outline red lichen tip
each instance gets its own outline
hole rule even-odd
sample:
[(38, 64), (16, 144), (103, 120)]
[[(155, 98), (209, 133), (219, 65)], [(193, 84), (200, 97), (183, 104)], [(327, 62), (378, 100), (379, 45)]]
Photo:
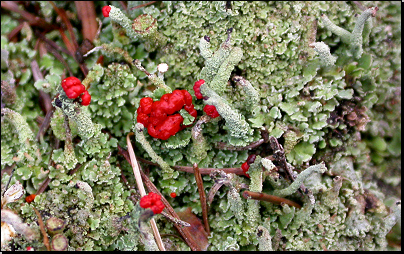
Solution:
[(191, 125), (183, 125), (184, 118), (178, 113), (183, 108), (192, 116), (196, 119), (197, 113), (192, 102), (192, 97), (188, 91), (184, 90), (175, 90), (171, 93), (164, 94), (158, 101), (153, 101), (153, 99), (149, 97), (145, 97), (140, 100), (140, 104), (137, 110), (137, 122), (143, 124), (147, 129), (150, 136), (163, 140), (166, 140), (177, 133), (179, 131)]
[(241, 167), (241, 169), (243, 170), (245, 177), (246, 175), (249, 179), (250, 178), (249, 174), (245, 173), (249, 170), (250, 166), (247, 162), (244, 162)]
[(27, 203), (31, 203), (33, 200), (34, 202), (34, 200), (36, 196), (35, 194), (30, 194), (32, 195), (27, 196), (25, 199)]
[(80, 97), (82, 101), (81, 104), (81, 105), (86, 106), (88, 106), (90, 104), (91, 100), (91, 96), (88, 92), (87, 89)]
[(204, 112), (209, 116), (213, 118), (219, 117), (220, 115), (217, 111), (215, 106), (213, 105), (205, 105), (203, 109)]
[(68, 98), (73, 99), (77, 98), (77, 97), (85, 91), (85, 87), (84, 86), (78, 78), (74, 77), (69, 77), (62, 80), (61, 85)]
[(165, 207), (165, 206), (161, 200), (161, 196), (155, 193), (151, 192), (147, 195), (142, 197), (139, 202), (140, 207), (145, 208), (150, 208), (153, 212), (154, 214), (158, 214), (162, 212)]
[(103, 16), (105, 17), (109, 17), (109, 15), (111, 8), (110, 6), (104, 6), (102, 9)]
[(193, 89), (195, 93), (196, 98), (198, 99), (202, 99), (203, 97), (203, 96), (200, 90), (201, 85), (202, 85), (206, 82), (202, 79), (201, 79), (197, 81), (196, 81), (193, 87)]

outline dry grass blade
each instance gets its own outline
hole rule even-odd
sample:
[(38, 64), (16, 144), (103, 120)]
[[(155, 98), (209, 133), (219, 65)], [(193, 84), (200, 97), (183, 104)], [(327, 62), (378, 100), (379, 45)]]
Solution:
[(194, 173), (197, 185), (201, 203), (203, 219), (206, 232), (207, 232), (208, 236), (210, 235), (210, 229), (208, 219), (208, 212), (206, 200), (206, 197), (203, 185), (203, 181), (201, 175), (199, 171), (198, 165), (195, 163), (193, 166)]
[(45, 48), (53, 55), (65, 66), (69, 73), (69, 76), (74, 76), (72, 71), (67, 63), (64, 59), (62, 55), (60, 54), (53, 48), (48, 44), (45, 44)]
[[(171, 216), (178, 220), (181, 220), (177, 213), (173, 209), (170, 204), (159, 191), (155, 186), (144, 173), (143, 171), (140, 171), (143, 180), (145, 184), (149, 191), (154, 192), (160, 195), (161, 195), (162, 199), (161, 199), (165, 206), (165, 207)], [(193, 239), (191, 234), (188, 228), (175, 223), (174, 225), (188, 245), (191, 249), (193, 251), (199, 251), (201, 250), (198, 245)], [(131, 160), (129, 158), (128, 152), (118, 145), (118, 150), (120, 154), (124, 156), (127, 161), (131, 164)]]
[(92, 43), (94, 40), (97, 32), (98, 26), (98, 24), (96, 20), (96, 14), (95, 9), (94, 2), (90, 1), (74, 1), (75, 4), (79, 19), (81, 20), (82, 28), (82, 34), (84, 38), (90, 40)]
[[(138, 188), (142, 197), (146, 195), (146, 192), (144, 188), (142, 178), (140, 173), (140, 169), (138, 165), (134, 151), (130, 140), (130, 136), (135, 134), (132, 132), (126, 136), (127, 142), (128, 150), (130, 158), (130, 163), (133, 169), (133, 170)], [(165, 251), (165, 248), (158, 230), (155, 220), (152, 218), (150, 221), (153, 232), (156, 242), (158, 246), (161, 251)]]
[[(65, 43), (68, 48), (71, 52), (73, 55), (76, 50), (77, 50), (78, 46), (74, 33), (73, 28), (66, 14), (65, 10), (61, 9), (58, 8), (53, 1), (49, 1), (49, 2), (52, 6), (54, 9), (62, 19), (66, 26), (73, 44), (73, 48), (72, 49)], [(59, 29), (60, 32), (64, 31), (61, 29)], [(62, 37), (63, 39), (63, 36)]]
[(41, 216), (38, 210), (34, 207), (31, 207), (35, 210), (34, 211), (38, 217), (38, 221), (42, 235), (43, 235), (43, 242), (46, 247), (48, 251), (52, 251), (51, 250), (48, 237), (46, 231), (45, 232), (45, 227)]
[(139, 5), (131, 8), (131, 10), (132, 10), (144, 7), (145, 6), (147, 6), (155, 3), (156, 2), (158, 1), (150, 1), (150, 2)]

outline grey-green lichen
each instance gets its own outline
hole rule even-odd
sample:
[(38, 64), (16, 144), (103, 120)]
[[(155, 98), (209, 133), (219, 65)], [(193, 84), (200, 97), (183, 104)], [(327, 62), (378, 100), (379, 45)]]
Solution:
[(326, 15), (321, 15), (322, 19), (324, 23), (325, 27), (340, 37), (343, 42), (351, 45), (351, 49), (353, 54), (355, 58), (360, 58), (363, 52), (362, 46), (363, 40), (362, 33), (366, 22), (370, 16), (375, 16), (378, 9), (378, 7), (370, 7), (363, 12), (357, 19), (354, 28), (351, 33), (344, 29), (337, 26), (330, 21)]
[[(132, 167), (117, 153), (117, 145), (126, 148), (125, 135), (133, 129), (140, 98), (147, 96), (157, 99), (175, 89), (186, 89), (193, 95), (192, 87), (197, 79), (204, 78), (206, 83), (200, 88), (208, 100), (192, 100), (198, 113), (195, 123), (204, 117), (203, 106), (209, 104), (217, 107), (221, 117), (199, 123), (198, 130), (185, 129), (172, 140), (162, 141), (143, 134), (150, 147), (168, 166), (189, 166), (197, 162), (200, 168), (217, 168), (240, 167), (251, 153), (261, 156), (249, 168), (250, 178), (229, 174), (229, 183), (221, 187), (214, 197), (208, 213), (211, 231), (208, 250), (393, 250), (401, 238), (401, 204), (400, 200), (401, 182), (401, 49), (401, 4), (393, 2), (249, 2), (238, 1), (200, 2), (167, 2), (163, 1), (131, 10), (144, 2), (129, 2), (126, 13), (119, 2), (110, 2), (112, 17), (103, 19), (100, 36), (94, 42), (96, 49), (84, 60), (90, 72), (87, 78), (81, 76), (79, 65), (72, 56), (63, 55), (71, 71), (86, 83), (93, 100), (87, 108), (68, 98), (61, 98), (63, 108), (56, 107), (50, 126), (42, 140), (29, 140), (38, 147), (22, 146), (19, 137), (27, 132), (18, 132), (22, 126), (33, 139), (40, 128), (38, 123), (44, 115), (37, 101), (39, 89), (54, 98), (60, 90), (60, 80), (66, 76), (66, 67), (50, 53), (39, 55), (35, 49), (38, 40), (26, 24), (19, 34), (20, 41), (10, 42), (7, 35), (19, 25), (19, 14), (6, 12), (1, 15), (2, 80), (7, 82), (7, 91), (2, 89), (2, 105), (20, 115), (25, 123), (17, 128), (3, 115), (1, 125), (1, 171), (16, 168), (11, 184), (18, 180), (23, 184), (27, 194), (34, 194), (49, 176), (49, 187), (28, 205), (23, 199), (9, 205), (27, 225), (40, 232), (32, 205), (40, 211), (46, 221), (53, 216), (62, 219), (67, 223), (62, 233), (69, 241), (68, 250), (146, 250), (145, 241), (138, 233), (131, 220), (136, 206), (128, 196), (137, 197), (136, 192), (120, 182), (122, 174), (133, 187)], [(142, 168), (174, 208), (190, 207), (198, 217), (203, 217), (194, 175), (174, 170), (175, 179), (165, 179), (162, 168), (141, 163)], [(261, 133), (276, 137), (284, 148), (287, 164), (296, 174), (304, 177), (294, 181), (288, 180), (268, 144), (245, 150), (220, 150), (220, 144), (239, 149), (263, 138)], [(240, 192), (245, 188), (269, 194), (287, 191), (287, 198), (300, 204), (301, 208), (242, 198)], [(134, 31), (132, 19), (140, 17), (155, 25), (150, 29), (154, 34), (148, 37)], [(35, 6), (49, 23), (57, 16), (49, 4), (39, 3)], [(160, 216), (157, 221), (161, 234), (173, 234), (172, 224)], [(18, 235), (4, 250), (10, 250), (12, 246), (23, 249), (30, 243)], [(134, 142), (136, 156), (152, 161), (147, 150), (138, 142)], [(32, 58), (36, 58), (44, 79), (34, 80), (31, 68)], [(340, 34), (329, 30), (322, 13), (336, 26), (354, 31)], [(54, 2), (58, 7), (75, 13), (74, 2)], [(63, 46), (59, 31), (46, 33), (47, 38)], [(172, 245), (181, 250), (190, 250), (181, 240), (173, 238)], [(328, 170), (324, 173), (305, 174), (323, 163)], [(317, 54), (310, 45), (317, 42), (329, 48)], [(209, 176), (204, 176), (205, 191), (210, 190), (215, 183)], [(63, 125), (67, 116), (72, 142), (66, 141), (68, 129)], [(163, 62), (169, 69), (162, 75), (157, 66)], [(34, 249), (45, 250), (41, 241), (32, 243)], [(104, 65), (95, 63), (100, 54), (104, 55)], [(2, 187), (9, 180), (6, 172), (2, 177)], [(302, 182), (308, 190), (308, 195), (299, 189)], [(169, 199), (169, 193), (176, 191), (178, 197)], [(77, 38), (81, 39), (80, 30), (73, 28)], [(95, 3), (99, 11), (105, 3)], [(352, 40), (347, 42), (344, 38), (349, 33)], [(234, 28), (230, 38), (227, 33), (229, 28)], [(74, 17), (70, 20), (74, 26), (78, 24)], [(65, 156), (70, 156), (70, 162), (66, 163)]]

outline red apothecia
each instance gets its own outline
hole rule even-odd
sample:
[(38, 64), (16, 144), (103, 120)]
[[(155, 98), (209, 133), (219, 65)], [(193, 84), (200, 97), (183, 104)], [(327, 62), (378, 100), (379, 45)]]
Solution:
[(27, 196), (25, 199), (27, 203), (31, 203), (33, 200), (34, 202), (34, 200), (36, 196), (35, 194), (30, 194), (32, 195)]
[(86, 106), (90, 104), (91, 100), (91, 96), (85, 88), (85, 87), (78, 78), (74, 77), (70, 77), (63, 79), (61, 83), (62, 87), (68, 98), (73, 99), (75, 99), (80, 96), (81, 100), (81, 105)]
[(245, 173), (249, 170), (250, 166), (250, 164), (252, 164), (255, 160), (256, 159), (256, 155), (254, 154), (250, 154), (246, 161), (246, 162), (243, 163), (241, 167), (241, 168), (243, 171), (246, 177), (250, 178), (249, 174)]
[(192, 116), (196, 118), (197, 113), (192, 102), (192, 97), (187, 90), (175, 90), (171, 93), (164, 94), (159, 101), (153, 101), (153, 99), (149, 97), (145, 97), (140, 100), (140, 105), (137, 111), (137, 122), (142, 123), (147, 129), (149, 134), (153, 137), (165, 140), (174, 135), (179, 131), (191, 125), (183, 125), (183, 117), (177, 112), (183, 108)]
[(139, 202), (140, 207), (145, 208), (150, 208), (153, 212), (154, 214), (158, 214), (162, 212), (165, 206), (161, 200), (161, 196), (155, 193), (151, 192), (147, 195), (142, 197)]
[(105, 17), (109, 17), (109, 15), (111, 8), (110, 6), (104, 6), (102, 9), (103, 16)]

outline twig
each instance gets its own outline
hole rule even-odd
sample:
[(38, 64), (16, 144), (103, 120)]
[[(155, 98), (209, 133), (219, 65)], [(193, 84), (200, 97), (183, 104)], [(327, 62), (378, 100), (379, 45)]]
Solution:
[(77, 164), (76, 167), (68, 172), (69, 175), (72, 175), (78, 171), (78, 169), (83, 165), (81, 164)]
[(196, 181), (200, 198), (201, 205), (202, 209), (202, 213), (204, 222), (205, 229), (209, 237), (210, 233), (210, 229), (208, 219), (208, 211), (206, 201), (206, 197), (203, 185), (203, 181), (200, 173), (198, 165), (195, 163), (194, 162), (193, 168)]
[[(146, 196), (146, 192), (144, 188), (142, 178), (140, 173), (140, 169), (138, 165), (134, 151), (130, 140), (130, 136), (135, 134), (131, 131), (126, 137), (129, 155), (130, 157), (130, 163), (133, 169), (137, 185), (141, 195), (141, 197)], [(158, 246), (161, 251), (165, 251), (165, 248), (159, 233), (155, 220), (151, 217), (150, 221), (153, 232), (156, 242)]]
[[(20, 32), (24, 25), (24, 22), (22, 22), (7, 35), (9, 36), (7, 36), (9, 41), (12, 41), (15, 36)], [(15, 39), (17, 39), (16, 37)]]
[(275, 204), (279, 205), (282, 203), (284, 203), (290, 206), (293, 206), (300, 209), (301, 207), (302, 206), (293, 201), (283, 198), (267, 194), (258, 192), (244, 191), (242, 195), (245, 199), (251, 198), (252, 199), (270, 202)]
[(366, 7), (362, 5), (359, 1), (353, 1), (354, 4), (358, 6), (357, 7), (363, 11), (367, 10), (366, 9)]
[(97, 25), (95, 7), (94, 2), (90, 1), (74, 1), (79, 19), (81, 20), (82, 28), (82, 34), (84, 38), (90, 40), (92, 43), (96, 37), (97, 29), (98, 29)]
[(54, 42), (48, 39), (38, 31), (36, 29), (34, 33), (36, 37), (38, 37), (43, 41), (51, 46), (55, 49), (61, 51), (66, 54), (72, 56), (74, 56), (71, 52), (66, 49), (61, 47)]
[[(222, 170), (226, 173), (233, 173), (239, 175), (244, 175), (244, 173), (241, 168), (224, 168), (220, 169), (212, 168), (200, 168), (200, 173), (203, 175), (208, 175), (216, 170)], [(180, 171), (190, 173), (194, 173), (193, 168), (194, 167), (186, 166), (172, 166), (172, 168), (177, 170)], [(135, 158), (141, 162), (148, 164), (148, 165), (159, 166), (158, 164), (142, 158), (141, 157), (137, 157)], [(121, 154), (125, 156), (125, 154), (129, 153), (124, 149), (118, 145), (118, 149)]]
[(229, 145), (224, 142), (219, 142), (215, 143), (215, 148), (222, 150), (230, 150), (237, 151), (250, 150), (259, 146), (264, 143), (264, 139), (260, 139), (260, 140), (252, 142), (252, 143), (246, 146), (241, 147), (233, 146)]
[(189, 223), (178, 219), (163, 211), (161, 214), (169, 220), (175, 224), (177, 224), (181, 226), (188, 227), (192, 226)]
[[(271, 136), (269, 139), (271, 147), (273, 150), (275, 159), (282, 165), (280, 165), (287, 173), (287, 175), (292, 182), (296, 179), (297, 176), (295, 175), (291, 169), (287, 164), (284, 150), (282, 146), (280, 145), (275, 137)], [(300, 189), (302, 193), (307, 194), (308, 192), (307, 188), (306, 188), (303, 183), (300, 187)]]
[(15, 164), (12, 165), (14, 165), (12, 170), (10, 174), (10, 177), (6, 185), (3, 194), (2, 192), (2, 197), (4, 197), (4, 195), (7, 190), (13, 176), (15, 170), (14, 166), (15, 168)]
[(51, 53), (65, 66), (68, 71), (70, 76), (74, 76), (72, 71), (67, 63), (64, 59), (62, 55), (60, 54), (48, 44), (45, 44), (45, 48)]
[[(70, 49), (68, 45), (66, 45), (72, 54), (77, 50), (78, 46), (75, 36), (74, 31), (73, 33), (73, 28), (66, 14), (64, 9), (59, 9), (55, 4), (53, 1), (49, 1), (49, 2), (57, 13), (62, 19), (65, 24), (70, 36), (71, 40), (73, 44), (72, 43), (73, 48), (72, 46)], [(60, 28), (59, 31), (62, 31)]]
[(35, 210), (34, 211), (38, 217), (38, 223), (40, 227), (40, 230), (43, 236), (43, 242), (46, 247), (48, 251), (52, 251), (51, 250), (48, 237), (46, 233), (43, 221), (41, 216), (37, 209), (35, 207), (31, 207)]
[(22, 18), (28, 21), (31, 26), (37, 26), (47, 31), (58, 29), (58, 26), (47, 23), (45, 20), (26, 11), (19, 8), (19, 7), (15, 2), (11, 1), (1, 1), (1, 8), (3, 8), (12, 12), (15, 12), (20, 14)]
[[(241, 168), (224, 168), (220, 169), (212, 168), (200, 168), (200, 174), (204, 175), (208, 175), (214, 171), (217, 170), (222, 170), (226, 173), (233, 173), (239, 175), (244, 175), (244, 173)], [(194, 173), (193, 167), (189, 166), (173, 166), (171, 167), (179, 171), (190, 173)], [(139, 157), (137, 157), (138, 160), (144, 163), (155, 166), (159, 166), (158, 164)]]
[(132, 7), (130, 10), (138, 9), (139, 8), (150, 5), (158, 1), (151, 1), (147, 3), (146, 3), (136, 6)]
[[(155, 186), (144, 173), (143, 171), (140, 171), (143, 180), (145, 184), (149, 191), (149, 192), (153, 192), (158, 194), (162, 197), (161, 199), (170, 215), (179, 220), (181, 219), (179, 217), (170, 204)], [(190, 232), (188, 228), (184, 228), (178, 224), (174, 224), (174, 225), (183, 238), (191, 249), (191, 250), (195, 251), (199, 251), (201, 250), (198, 246), (194, 241)], [(126, 160), (130, 163), (131, 163), (128, 152), (118, 145), (118, 148), (119, 154), (123, 155)]]
[(52, 180), (48, 177), (50, 176), (48, 176), (41, 185), (38, 189), (36, 193), (34, 194), (38, 195), (44, 192), (44, 191), (47, 187), (50, 184), (48, 183)]

